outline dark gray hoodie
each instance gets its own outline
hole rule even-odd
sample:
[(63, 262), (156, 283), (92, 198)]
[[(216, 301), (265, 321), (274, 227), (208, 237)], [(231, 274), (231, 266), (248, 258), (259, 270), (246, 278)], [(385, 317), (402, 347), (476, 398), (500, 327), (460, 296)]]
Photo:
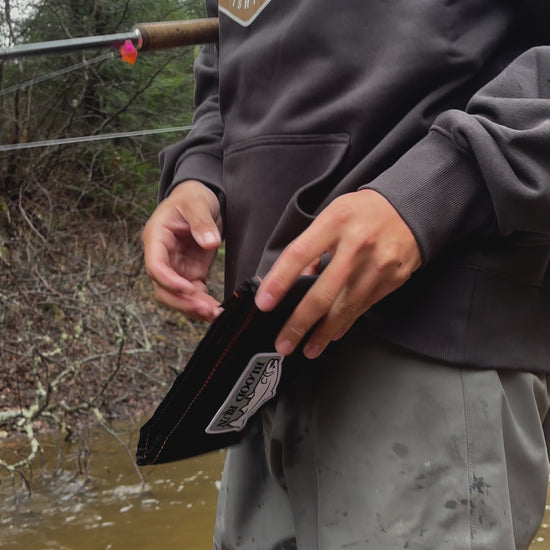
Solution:
[(550, 37), (550, 1), (491, 0), (222, 0), (207, 2), (208, 15), (220, 17), (219, 45), (205, 45), (196, 63), (196, 111), (193, 129), (186, 139), (161, 152), (161, 198), (183, 179), (198, 179), (216, 190), (223, 207), (227, 253), (226, 284), (228, 292), (243, 278), (265, 273), (285, 245), (302, 231), (334, 197), (367, 186), (389, 199), (414, 233), (422, 253), (423, 265), (403, 287), (380, 302), (359, 320), (365, 330), (420, 353), (446, 361), (474, 366), (550, 371), (550, 48), (543, 45)]

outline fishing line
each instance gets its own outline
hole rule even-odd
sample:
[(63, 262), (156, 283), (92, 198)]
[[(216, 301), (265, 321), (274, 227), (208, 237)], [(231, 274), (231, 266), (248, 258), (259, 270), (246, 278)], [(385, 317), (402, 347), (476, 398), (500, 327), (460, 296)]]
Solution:
[(60, 145), (67, 145), (88, 142), (138, 136), (175, 132), (190, 131), (193, 126), (180, 126), (167, 128), (121, 132), (96, 135), (67, 138), (63, 138), (25, 143), (12, 144), (6, 145), (0, 145), (0, 152), (6, 152), (10, 151), (34, 148), (55, 146)]
[(0, 90), (0, 97), (25, 88), (54, 78), (68, 73), (94, 64), (114, 57), (115, 53), (113, 52), (109, 52), (90, 60), (43, 75), (34, 78), (29, 80), (9, 87), (4, 89)]

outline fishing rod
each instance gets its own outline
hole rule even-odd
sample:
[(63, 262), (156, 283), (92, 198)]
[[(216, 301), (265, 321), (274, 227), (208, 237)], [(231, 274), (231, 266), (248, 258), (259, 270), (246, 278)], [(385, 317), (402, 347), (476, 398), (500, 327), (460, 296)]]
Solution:
[(106, 35), (84, 37), (17, 45), (12, 47), (0, 47), (0, 61), (15, 58), (30, 56), (103, 48), (119, 49), (123, 60), (133, 64), (137, 56), (137, 51), (150, 51), (213, 42), (218, 41), (218, 18), (204, 18), (179, 21), (172, 21), (136, 24), (129, 32)]

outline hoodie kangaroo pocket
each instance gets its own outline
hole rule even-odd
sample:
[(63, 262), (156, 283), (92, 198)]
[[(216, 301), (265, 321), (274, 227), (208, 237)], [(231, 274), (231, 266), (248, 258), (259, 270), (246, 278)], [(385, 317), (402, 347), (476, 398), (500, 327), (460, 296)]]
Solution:
[[(311, 220), (307, 214), (302, 215), (298, 204), (301, 191), (317, 186), (332, 187), (332, 177), (348, 149), (350, 137), (346, 134), (330, 134), (326, 135), (269, 135), (238, 143), (228, 148), (224, 155), (224, 186), (226, 193), (226, 292), (231, 292), (239, 282), (255, 275), (266, 244), (275, 236), (282, 247), (300, 233)], [(300, 223), (285, 223), (288, 209), (297, 210)], [(276, 237), (273, 231), (278, 228)]]

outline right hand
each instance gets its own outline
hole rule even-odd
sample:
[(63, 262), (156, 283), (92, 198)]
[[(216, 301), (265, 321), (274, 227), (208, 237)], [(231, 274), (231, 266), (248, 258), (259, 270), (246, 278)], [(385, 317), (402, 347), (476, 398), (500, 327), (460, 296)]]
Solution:
[(209, 294), (206, 285), (207, 276), (221, 242), (222, 220), (219, 201), (214, 193), (201, 182), (194, 180), (186, 180), (173, 189), (169, 196), (160, 203), (146, 224), (142, 235), (146, 270), (154, 285), (155, 296), (158, 301), (194, 319), (212, 321), (222, 312), (221, 304)]

